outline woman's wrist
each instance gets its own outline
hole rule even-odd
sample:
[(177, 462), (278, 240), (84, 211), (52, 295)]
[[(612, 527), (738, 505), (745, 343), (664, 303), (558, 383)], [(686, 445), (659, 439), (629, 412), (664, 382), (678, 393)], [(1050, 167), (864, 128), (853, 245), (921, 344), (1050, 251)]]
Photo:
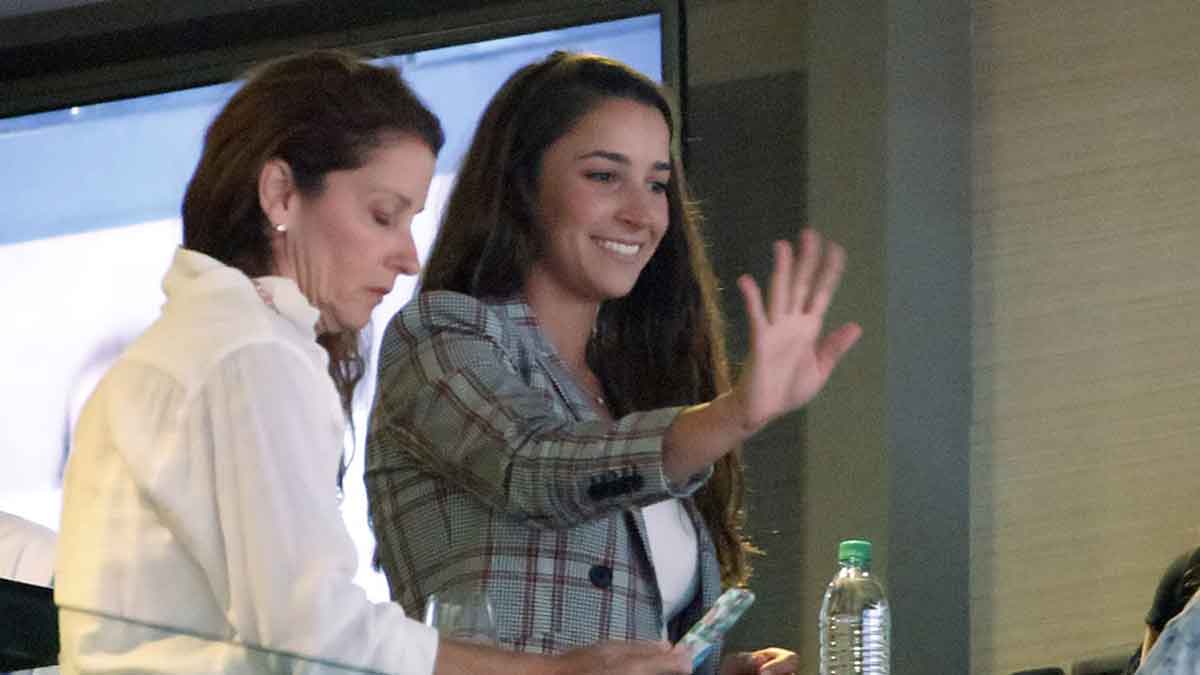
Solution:
[(709, 402), (686, 408), (675, 418), (663, 438), (663, 468), (668, 480), (675, 484), (681, 484), (740, 445), (761, 428), (762, 424), (756, 424), (745, 415), (744, 408), (733, 392), (727, 392)]
[(723, 421), (736, 431), (737, 439), (733, 445), (739, 445), (759, 431), (765, 424), (766, 420), (752, 420), (748, 412), (748, 407), (745, 403), (743, 391), (736, 387), (720, 395), (713, 400), (712, 404), (720, 408), (718, 413)]

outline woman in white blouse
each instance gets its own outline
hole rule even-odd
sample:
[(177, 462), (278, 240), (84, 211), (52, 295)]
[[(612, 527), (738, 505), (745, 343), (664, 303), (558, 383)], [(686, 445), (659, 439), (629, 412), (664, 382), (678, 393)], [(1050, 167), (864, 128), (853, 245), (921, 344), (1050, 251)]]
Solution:
[(167, 299), (161, 317), (116, 361), (85, 407), (67, 470), (57, 575), (64, 672), (229, 672), (254, 670), (263, 649), (388, 673), (685, 672), (687, 660), (660, 644), (606, 645), (556, 658), (536, 658), (444, 640), (390, 603), (372, 604), (352, 582), (356, 554), (338, 512), (336, 481), (340, 478), (346, 407), (362, 369), (355, 336), (399, 274), (414, 274), (419, 269), (409, 224), (423, 207), (443, 136), (438, 122), (391, 69), (376, 67), (336, 52), (314, 52), (276, 61), (259, 69), (231, 99), (211, 125), (183, 203), (184, 241), (163, 281)]

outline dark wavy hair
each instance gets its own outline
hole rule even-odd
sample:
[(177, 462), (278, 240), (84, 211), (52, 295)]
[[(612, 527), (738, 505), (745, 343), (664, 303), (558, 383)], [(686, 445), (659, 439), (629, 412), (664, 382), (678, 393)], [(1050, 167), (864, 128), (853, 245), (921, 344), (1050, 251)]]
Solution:
[[(201, 158), (187, 188), (182, 205), (183, 247), (205, 254), (252, 277), (272, 274), (273, 264), (267, 219), (259, 203), (258, 178), (266, 162), (276, 158), (288, 163), (299, 192), (311, 198), (322, 194), (326, 173), (363, 167), (372, 151), (399, 134), (422, 140), (436, 156), (445, 141), (438, 119), (407, 86), (395, 68), (369, 64), (346, 52), (320, 49), (281, 58), (255, 68), (206, 131)], [(354, 388), (365, 372), (356, 330), (322, 334), (317, 340), (330, 356), (329, 371), (348, 417)], [(339, 486), (345, 469), (339, 471)]]
[[(623, 64), (603, 57), (559, 51), (519, 70), (506, 81), (484, 113), (448, 201), (438, 235), (422, 276), (422, 291), (451, 290), (482, 298), (502, 298), (519, 294), (540, 250), (536, 217), (537, 180), (544, 151), (588, 113), (608, 99), (628, 99), (659, 109), (674, 137), (674, 116), (667, 98), (657, 84)], [(729, 371), (714, 277), (699, 230), (699, 212), (689, 197), (678, 157), (673, 151), (667, 192), (669, 223), (659, 247), (627, 296), (602, 303), (588, 353), (589, 365), (598, 373), (614, 414), (708, 401), (729, 388)], [(754, 550), (743, 535), (743, 470), (739, 451), (732, 451), (715, 464), (713, 476), (697, 494), (696, 502), (716, 543), (724, 584), (740, 585), (750, 577), (748, 553)]]

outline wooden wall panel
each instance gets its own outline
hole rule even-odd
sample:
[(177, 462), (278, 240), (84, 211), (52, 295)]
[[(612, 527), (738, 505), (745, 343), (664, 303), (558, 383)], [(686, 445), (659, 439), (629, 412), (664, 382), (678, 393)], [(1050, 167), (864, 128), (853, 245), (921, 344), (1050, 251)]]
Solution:
[(974, 279), (974, 409), (972, 461), (972, 672), (984, 675), (1040, 665), (1068, 665), (1073, 659), (1135, 644), (1158, 576), (1172, 556), (1200, 542), (1200, 222), (1200, 4), (1193, 0), (1155, 0), (1130, 4), (1121, 0), (998, 0), (975, 2)]

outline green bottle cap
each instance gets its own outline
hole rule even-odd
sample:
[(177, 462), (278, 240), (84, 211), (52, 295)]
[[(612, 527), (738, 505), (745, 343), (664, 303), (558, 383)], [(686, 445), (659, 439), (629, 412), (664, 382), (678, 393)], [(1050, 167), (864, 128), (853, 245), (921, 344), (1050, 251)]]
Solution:
[(838, 558), (839, 562), (844, 563), (852, 561), (856, 561), (860, 563), (869, 564), (872, 558), (871, 552), (873, 547), (870, 542), (865, 540), (845, 540), (840, 543), (838, 551)]

